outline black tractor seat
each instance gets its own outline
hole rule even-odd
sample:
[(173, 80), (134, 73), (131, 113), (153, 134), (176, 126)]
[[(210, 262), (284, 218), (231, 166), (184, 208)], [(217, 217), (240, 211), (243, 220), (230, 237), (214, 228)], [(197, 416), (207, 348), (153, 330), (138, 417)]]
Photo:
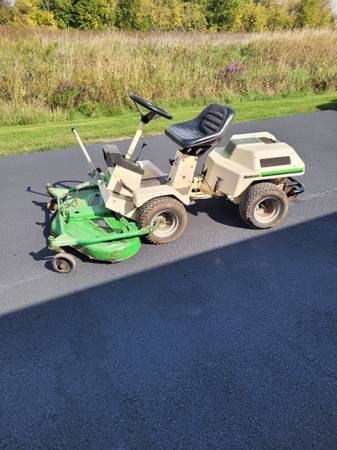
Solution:
[(235, 112), (228, 105), (215, 103), (206, 107), (198, 116), (191, 120), (170, 126), (165, 129), (165, 134), (176, 143), (181, 146), (183, 150), (207, 148), (220, 141), (225, 132), (227, 127), (234, 116)]

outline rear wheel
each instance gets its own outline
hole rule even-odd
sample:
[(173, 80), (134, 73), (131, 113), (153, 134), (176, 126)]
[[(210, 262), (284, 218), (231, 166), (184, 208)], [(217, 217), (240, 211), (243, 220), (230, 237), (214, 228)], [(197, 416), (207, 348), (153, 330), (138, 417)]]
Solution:
[(274, 184), (272, 183), (266, 182), (252, 185), (244, 195), (239, 205), (240, 214), (245, 223), (252, 228), (261, 228), (259, 229), (270, 228), (276, 226), (283, 220), (287, 213), (288, 209), (288, 199), (284, 191)]
[(70, 254), (63, 252), (62, 252), (55, 255), (52, 260), (52, 265), (55, 271), (59, 272), (60, 273), (69, 273), (74, 269), (76, 265), (76, 261), (74, 257)]
[(171, 197), (158, 197), (147, 202), (138, 209), (137, 214), (137, 224), (139, 228), (152, 226), (156, 226), (156, 230), (143, 237), (153, 244), (162, 244), (171, 242), (179, 238), (185, 229), (187, 224), (187, 214), (184, 205), (176, 199)]

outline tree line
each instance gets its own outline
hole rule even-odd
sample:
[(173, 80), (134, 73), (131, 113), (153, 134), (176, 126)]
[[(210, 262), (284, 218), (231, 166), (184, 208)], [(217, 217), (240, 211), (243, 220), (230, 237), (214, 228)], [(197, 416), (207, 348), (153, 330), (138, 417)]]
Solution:
[(331, 9), (329, 0), (176, 0), (17, 0), (13, 3), (9, 0), (0, 0), (0, 25), (15, 26), (48, 27), (62, 29), (72, 28), (85, 30), (92, 29), (96, 30), (113, 29), (128, 31), (230, 31), (234, 32), (241, 31), (251, 32), (256, 31), (272, 31), (310, 27), (323, 27), (335, 24), (335, 17)]

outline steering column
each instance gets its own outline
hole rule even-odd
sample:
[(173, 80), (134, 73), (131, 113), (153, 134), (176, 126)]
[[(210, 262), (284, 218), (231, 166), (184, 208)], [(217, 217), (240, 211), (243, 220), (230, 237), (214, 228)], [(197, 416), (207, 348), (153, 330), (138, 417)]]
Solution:
[[(159, 117), (163, 117), (169, 120), (172, 119), (172, 115), (163, 109), (152, 103), (134, 94), (130, 94), (130, 97), (134, 102), (141, 116), (141, 120), (137, 130), (135, 134), (125, 155), (125, 159), (131, 159), (136, 147), (143, 132), (144, 126), (151, 121)], [(140, 108), (141, 106), (149, 111), (145, 115)]]

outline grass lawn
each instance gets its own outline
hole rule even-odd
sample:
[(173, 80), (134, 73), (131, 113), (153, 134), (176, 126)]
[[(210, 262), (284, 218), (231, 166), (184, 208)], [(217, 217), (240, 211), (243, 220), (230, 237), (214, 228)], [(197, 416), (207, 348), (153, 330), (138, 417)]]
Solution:
[[(73, 122), (50, 122), (38, 124), (7, 126), (0, 127), (0, 155), (11, 155), (45, 150), (55, 148), (62, 148), (77, 145), (69, 128), (74, 125), (78, 130), (84, 142), (89, 143), (112, 140), (132, 136), (135, 131), (139, 121), (139, 116), (136, 111), (124, 113), (110, 117), (74, 120)], [(298, 97), (282, 98), (257, 101), (243, 101), (231, 104), (236, 111), (236, 122), (249, 121), (316, 111), (323, 109), (337, 109), (337, 93), (311, 94)], [(201, 106), (184, 105), (167, 109), (173, 114), (173, 123), (190, 119), (201, 110)], [(160, 134), (170, 122), (164, 119), (157, 119), (145, 127), (145, 134)]]

